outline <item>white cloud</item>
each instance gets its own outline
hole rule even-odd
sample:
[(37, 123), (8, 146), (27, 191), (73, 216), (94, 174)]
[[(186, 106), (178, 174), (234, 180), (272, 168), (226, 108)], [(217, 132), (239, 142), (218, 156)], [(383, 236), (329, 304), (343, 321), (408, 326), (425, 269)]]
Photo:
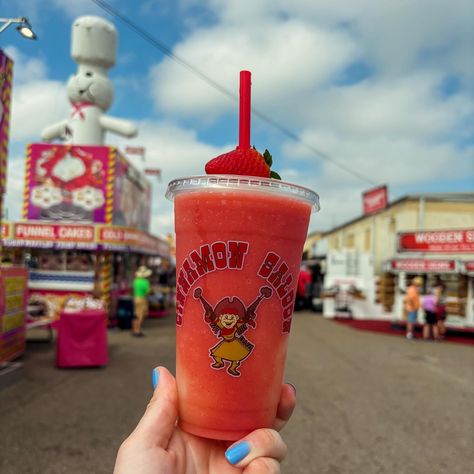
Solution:
[[(239, 70), (250, 69), (253, 75), (252, 87), (253, 105), (258, 109), (267, 110), (283, 108), (291, 113), (291, 105), (296, 104), (295, 98), (305, 96), (318, 85), (323, 85), (353, 57), (358, 55), (356, 47), (345, 33), (320, 28), (316, 29), (300, 20), (283, 22), (263, 23), (258, 30), (246, 29), (239, 25), (232, 26), (224, 25), (197, 31), (176, 47), (174, 52), (181, 58), (192, 58), (192, 64), (236, 96), (238, 89)], [(157, 108), (168, 114), (214, 119), (220, 114), (236, 108), (235, 104), (185, 68), (170, 59), (166, 59), (151, 69), (151, 85)]]
[[(403, 99), (408, 101), (434, 93), (432, 78), (438, 84), (447, 74), (474, 73), (474, 29), (468, 15), (469, 5), (468, 0), (455, 0), (449, 3), (437, 0), (420, 0), (416, 2), (375, 2), (368, 0), (298, 0), (291, 2), (279, 0), (209, 0), (205, 3), (219, 20), (212, 26), (195, 30), (174, 48), (174, 53), (188, 61), (231, 92), (238, 91), (238, 70), (247, 68), (253, 71), (253, 104), (257, 109), (266, 111), (270, 115), (283, 111), (287, 123), (297, 124), (309, 111), (333, 106), (319, 103), (320, 95), (314, 95), (344, 68), (359, 60), (369, 65), (382, 82), (376, 88), (367, 88), (382, 98), (385, 92), (397, 100), (396, 91), (391, 90), (393, 81), (403, 81), (406, 74), (415, 87), (410, 96), (405, 86)], [(157, 108), (168, 114), (198, 116), (202, 119), (215, 120), (220, 114), (236, 108), (224, 96), (177, 63), (168, 58), (151, 69), (152, 90)], [(349, 113), (362, 113), (363, 107), (356, 108), (346, 107)], [(427, 110), (429, 121), (440, 119)], [(185, 4), (203, 3), (188, 0)]]
[(408, 137), (420, 139), (443, 136), (449, 133), (460, 133), (460, 124), (465, 121), (474, 110), (473, 105), (467, 95), (461, 94), (442, 99), (437, 91), (441, 81), (440, 75), (432, 73), (423, 73), (392, 80), (388, 79), (369, 80), (350, 87), (333, 88), (317, 95), (316, 100), (321, 107), (312, 110), (312, 123), (316, 122), (315, 128), (336, 128), (343, 134), (356, 134), (365, 139), (380, 135), (401, 138)]
[(24, 186), (24, 179), (25, 165), (24, 158), (16, 157), (10, 159), (8, 163), (7, 184), (6, 192), (4, 196), (4, 206), (6, 217), (10, 220), (17, 220), (21, 218), (22, 212), (22, 201)]
[[(442, 100), (435, 93), (437, 82), (436, 75), (423, 74), (390, 81), (369, 81), (347, 88), (334, 88), (318, 95), (316, 100), (320, 107), (311, 112), (307, 125), (300, 135), (303, 142), (323, 151), (340, 164), (350, 168), (375, 183), (389, 183), (393, 185), (412, 185), (445, 179), (456, 180), (473, 174), (474, 149), (458, 147), (456, 139), (467, 137), (469, 118), (473, 112), (473, 106), (466, 95), (460, 94)], [(326, 161), (321, 161), (321, 176), (335, 187), (345, 186), (354, 181), (362, 185), (361, 181)], [(300, 160), (310, 167), (317, 158), (304, 145), (288, 141), (283, 147), (283, 152), (287, 159), (294, 162)]]
[[(288, 18), (300, 18), (317, 27), (348, 28), (365, 52), (368, 59), (380, 69), (391, 74), (403, 72), (415, 66), (420, 62), (422, 54), (442, 50), (442, 56), (432, 57), (433, 63), (445, 68), (450, 67), (455, 72), (474, 74), (474, 67), (471, 60), (474, 46), (474, 28), (472, 28), (472, 2), (468, 0), (453, 0), (449, 2), (442, 0), (392, 1), (356, 0), (294, 0), (290, 2), (286, 0), (200, 0), (192, 1), (186, 3), (206, 4), (222, 23), (255, 26), (276, 18), (284, 21)], [(459, 50), (470, 54), (463, 54), (461, 62), (454, 61)]]
[(65, 84), (58, 81), (49, 80), (47, 68), (44, 62), (36, 58), (27, 57), (14, 47), (6, 47), (6, 52), (14, 60), (13, 79), (10, 133), (11, 142), (22, 141), (37, 141), (43, 128), (67, 117), (69, 110)]
[(42, 129), (58, 121), (65, 119), (69, 114), (69, 108), (64, 84), (56, 81), (44, 80), (25, 83), (13, 88), (11, 135), (12, 140), (39, 141)]
[(37, 81), (44, 80), (47, 75), (47, 69), (44, 63), (40, 59), (27, 57), (23, 54), (15, 46), (7, 46), (5, 49), (6, 54), (14, 61), (14, 77), (15, 85), (19, 84), (20, 85), (33, 80)]

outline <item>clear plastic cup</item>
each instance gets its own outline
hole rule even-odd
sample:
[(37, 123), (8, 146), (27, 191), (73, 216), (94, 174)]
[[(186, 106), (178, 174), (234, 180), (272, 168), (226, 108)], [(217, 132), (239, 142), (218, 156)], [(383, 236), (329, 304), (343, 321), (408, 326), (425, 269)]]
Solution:
[(166, 196), (174, 201), (175, 213), (177, 293), (176, 299), (177, 349), (176, 373), (179, 403), (179, 425), (185, 431), (203, 437), (225, 440), (238, 440), (254, 429), (273, 426), (280, 395), (301, 259), (311, 212), (319, 210), (319, 198), (317, 194), (303, 187), (271, 179), (226, 175), (211, 175), (176, 179), (169, 184)]

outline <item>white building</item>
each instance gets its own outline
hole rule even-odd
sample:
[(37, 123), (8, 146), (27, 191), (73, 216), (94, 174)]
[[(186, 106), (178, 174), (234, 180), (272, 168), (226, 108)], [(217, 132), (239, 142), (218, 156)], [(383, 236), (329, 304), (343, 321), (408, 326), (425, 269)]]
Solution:
[[(405, 196), (388, 204), (382, 209), (371, 214), (362, 215), (322, 234), (321, 238), (311, 246), (311, 255), (320, 255), (324, 252), (327, 256), (326, 290), (334, 286), (334, 279), (345, 277), (356, 278), (363, 295), (358, 294), (358, 298), (352, 298), (353, 316), (371, 318), (377, 317), (399, 319), (403, 317), (403, 291), (412, 277), (419, 275), (425, 279), (423, 291), (427, 292), (435, 277), (439, 275), (447, 287), (448, 305), (448, 324), (474, 327), (474, 278), (474, 193), (432, 193)], [(345, 265), (346, 275), (340, 274), (344, 265), (332, 265), (333, 258), (365, 262), (363, 274), (352, 265)], [(336, 314), (337, 304), (331, 304), (330, 298), (325, 306), (325, 313), (329, 316)], [(356, 272), (353, 276), (346, 273)]]

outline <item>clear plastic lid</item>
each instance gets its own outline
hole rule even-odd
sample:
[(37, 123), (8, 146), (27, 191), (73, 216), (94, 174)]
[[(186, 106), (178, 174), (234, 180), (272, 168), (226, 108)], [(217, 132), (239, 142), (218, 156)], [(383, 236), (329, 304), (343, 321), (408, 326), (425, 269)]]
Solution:
[(318, 194), (304, 187), (278, 180), (257, 177), (234, 175), (206, 175), (204, 176), (195, 176), (177, 179), (170, 182), (166, 192), (166, 197), (172, 201), (176, 195), (181, 193), (206, 190), (224, 190), (226, 189), (268, 193), (280, 196), (285, 195), (289, 197), (298, 198), (303, 200), (310, 204), (314, 213), (320, 210)]

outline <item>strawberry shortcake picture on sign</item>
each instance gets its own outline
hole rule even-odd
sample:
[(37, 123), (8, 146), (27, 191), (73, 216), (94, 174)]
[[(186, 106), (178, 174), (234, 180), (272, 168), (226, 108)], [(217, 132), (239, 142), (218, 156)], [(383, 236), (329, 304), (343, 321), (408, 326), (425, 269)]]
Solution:
[(108, 163), (108, 147), (103, 152), (104, 147), (85, 147), (61, 145), (32, 145), (29, 154), (29, 165), (30, 175), (28, 181), (30, 198), (27, 219), (50, 219), (54, 220), (71, 219), (82, 221), (103, 222), (104, 212), (106, 201), (106, 187)]

